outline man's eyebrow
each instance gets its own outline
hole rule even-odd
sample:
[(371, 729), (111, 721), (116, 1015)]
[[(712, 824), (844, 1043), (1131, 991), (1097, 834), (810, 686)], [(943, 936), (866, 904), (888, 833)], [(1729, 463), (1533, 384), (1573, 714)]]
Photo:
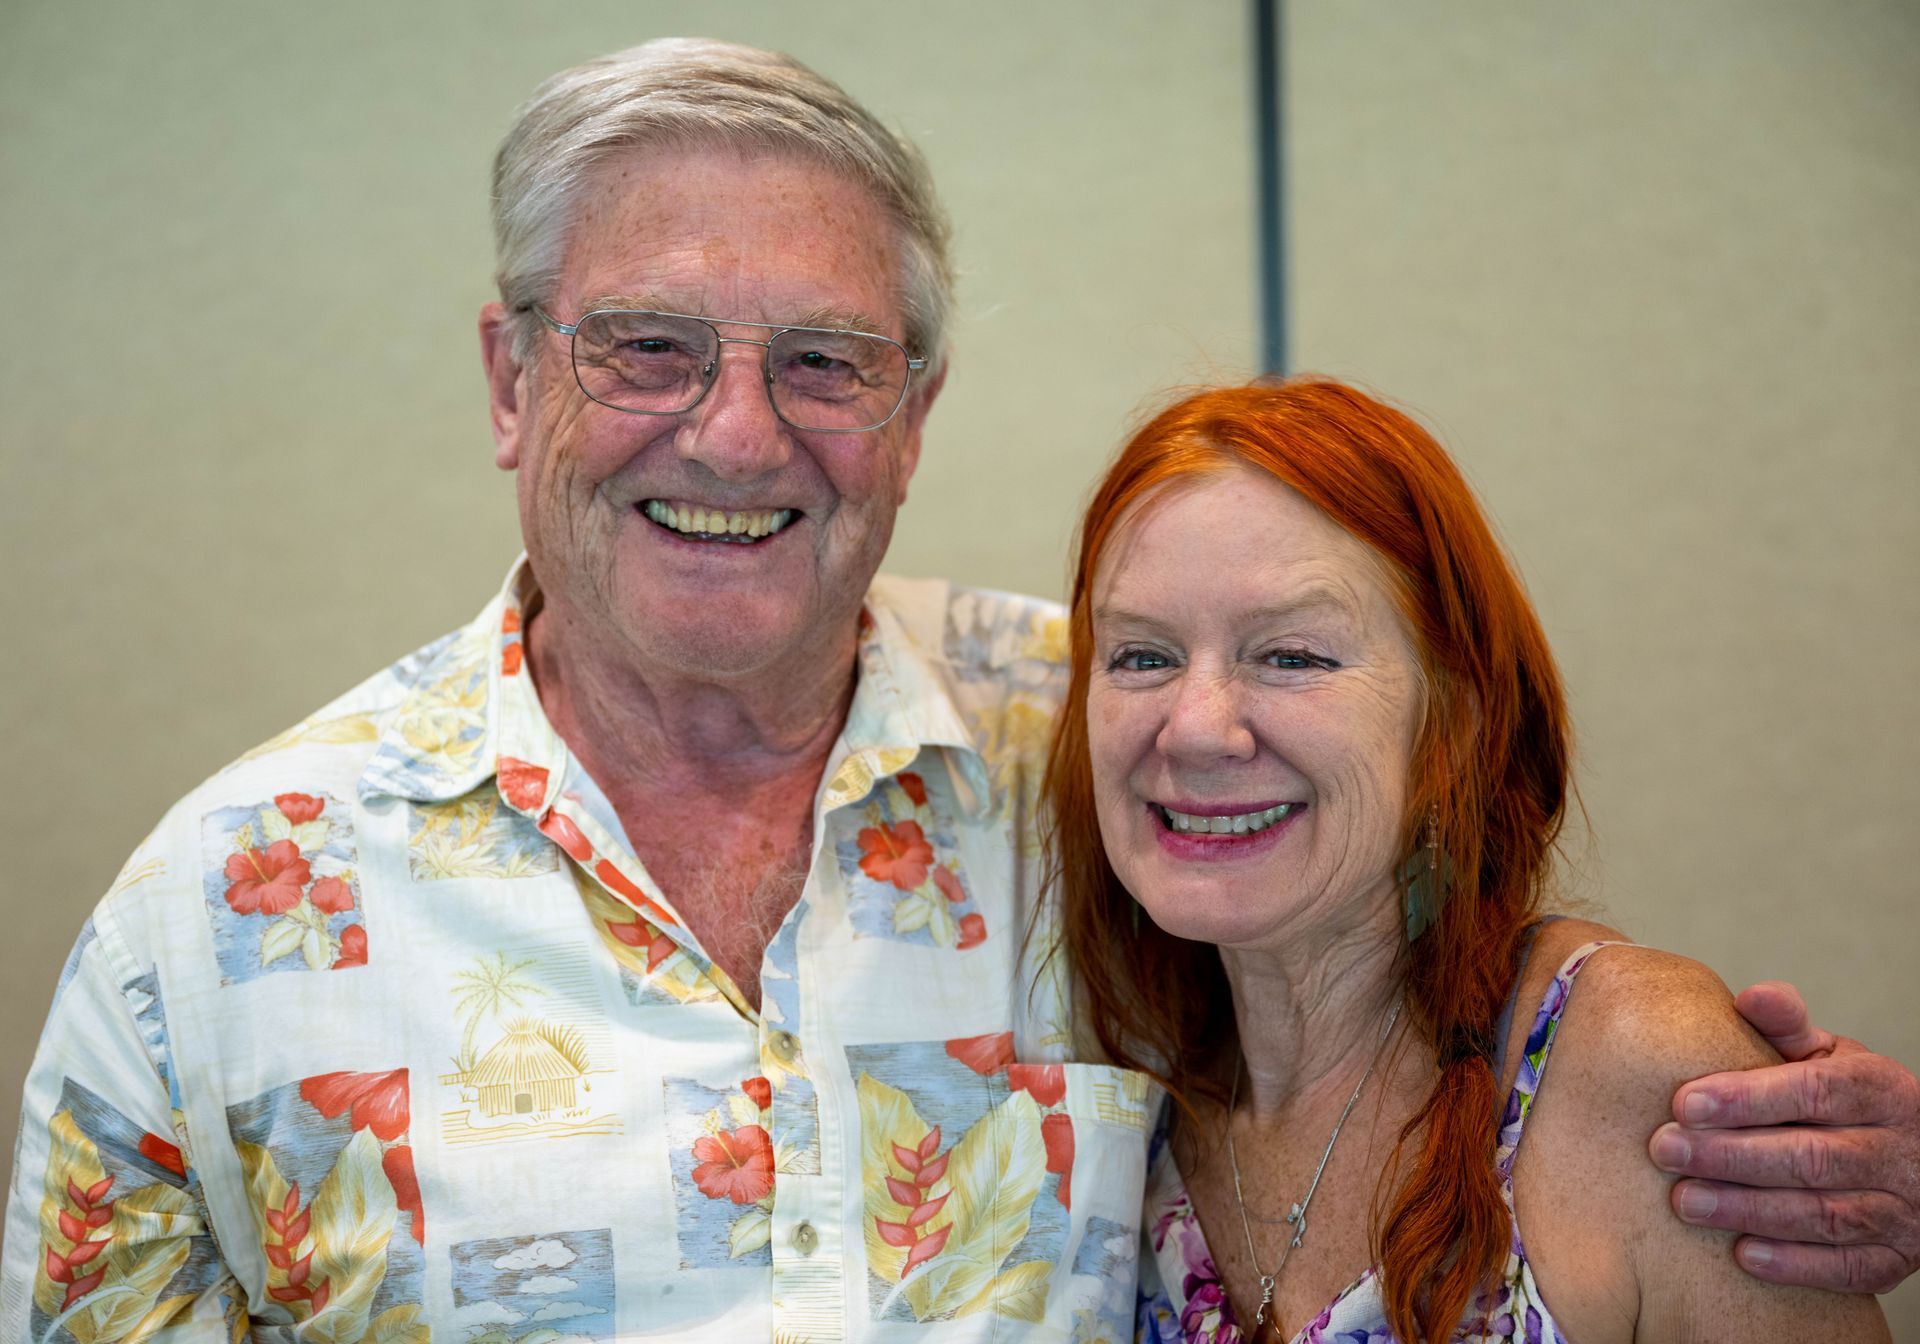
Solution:
[[(829, 305), (809, 310), (785, 322), (748, 324), (775, 327), (813, 327), (881, 334), (883, 325), (879, 319), (856, 309)], [(582, 311), (625, 310), (675, 313), (700, 317), (724, 325), (735, 319), (700, 313), (689, 313), (655, 296), (642, 294), (610, 294), (588, 299)]]

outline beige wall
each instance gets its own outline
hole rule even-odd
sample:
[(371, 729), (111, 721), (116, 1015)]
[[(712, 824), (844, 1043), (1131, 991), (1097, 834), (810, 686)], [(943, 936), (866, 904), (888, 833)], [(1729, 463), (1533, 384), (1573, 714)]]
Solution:
[[(1295, 347), (1303, 365), (1364, 378), (1426, 413), (1480, 484), (1530, 579), (1573, 686), (1597, 841), (1584, 881), (1635, 934), (1701, 956), (1734, 982), (1777, 973), (1800, 979), (1829, 1023), (1920, 1063), (1912, 971), (1920, 777), (1902, 767), (1920, 717), (1903, 689), (1919, 631), (1916, 458), (1896, 436), (1895, 397), (1920, 351), (1911, 222), (1920, 212), (1916, 10), (1891, 4), (1494, 5), (1293, 5), (1288, 28)], [(471, 318), (487, 295), (486, 162), (515, 102), (552, 68), (690, 23), (686, 6), (655, 3), (84, 6), (16, 0), (0, 17), (1, 434), (9, 655), (0, 668), (14, 758), (5, 805), (0, 1096), (14, 1096), (61, 956), (122, 857), (170, 801), (231, 756), (479, 605), (515, 549), (509, 482), (492, 471)], [(962, 6), (732, 4), (699, 12), (710, 32), (795, 51), (921, 139), (960, 226), (964, 310), (955, 365), (890, 565), (1056, 595), (1070, 515), (1129, 412), (1158, 386), (1246, 373), (1255, 320), (1243, 5), (995, 2)], [(1919, 1333), (1913, 1288), (1894, 1307)]]
[[(685, 4), (582, 0), (560, 5), (363, 0), (311, 5), (15, 3), (0, 9), (0, 421), (4, 628), (16, 632), (0, 672), (13, 765), (4, 775), (0, 846), (11, 866), (0, 896), (0, 1098), (10, 1116), (55, 977), (76, 930), (129, 851), (174, 799), (234, 756), (409, 649), (466, 620), (496, 589), (518, 547), (509, 478), (495, 471), (473, 323), (493, 271), (486, 211), (490, 157), (518, 102), (558, 67), (696, 22)], [(711, 34), (787, 49), (833, 76), (921, 141), (957, 222), (963, 310), (954, 365), (891, 556), (894, 570), (1057, 593), (1070, 516), (1136, 400), (1167, 383), (1242, 371), (1254, 343), (1250, 129), (1241, 5), (998, 4), (924, 7), (879, 3), (740, 3), (698, 11)]]
[[(1293, 4), (1288, 15), (1296, 363), (1368, 381), (1419, 409), (1453, 447), (1494, 512), (1527, 578), (1572, 688), (1593, 837), (1580, 887), (1637, 937), (1702, 958), (1735, 986), (1768, 976), (1796, 978), (1827, 1024), (1919, 1065), (1920, 709), (1911, 689), (1920, 652), (1920, 475), (1911, 398), (1920, 346), (1920, 9), (1906, 3), (1807, 5), (1791, 0), (1630, 0), (1603, 6)], [(1895, 1338), (1920, 1338), (1920, 1284), (1890, 1302)]]

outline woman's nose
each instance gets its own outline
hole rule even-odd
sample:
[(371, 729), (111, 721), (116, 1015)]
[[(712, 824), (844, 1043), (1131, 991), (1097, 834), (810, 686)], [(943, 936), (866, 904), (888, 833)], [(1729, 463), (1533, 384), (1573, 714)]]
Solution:
[(1246, 719), (1243, 689), (1229, 674), (1191, 674), (1181, 680), (1156, 744), (1168, 756), (1199, 763), (1252, 757), (1255, 747), (1254, 735)]

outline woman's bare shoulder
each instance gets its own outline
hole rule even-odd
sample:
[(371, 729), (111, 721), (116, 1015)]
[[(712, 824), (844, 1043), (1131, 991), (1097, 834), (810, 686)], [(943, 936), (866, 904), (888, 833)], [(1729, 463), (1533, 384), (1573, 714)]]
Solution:
[[(1534, 1188), (1556, 1187), (1575, 1218), (1596, 1218), (1617, 1231), (1620, 1267), (1632, 1276), (1640, 1325), (1637, 1336), (1707, 1340), (1774, 1337), (1798, 1324), (1851, 1321), (1871, 1340), (1878, 1312), (1872, 1300), (1776, 1288), (1747, 1276), (1731, 1258), (1732, 1235), (1682, 1224), (1670, 1209), (1672, 1179), (1653, 1166), (1647, 1148), (1653, 1130), (1672, 1117), (1672, 1096), (1681, 1083), (1705, 1074), (1773, 1065), (1780, 1058), (1738, 1014), (1728, 988), (1712, 970), (1689, 957), (1629, 944), (1602, 949), (1585, 963), (1572, 986), (1522, 1149), (1538, 1141), (1532, 1164)], [(1567, 954), (1586, 939), (1579, 928), (1560, 930), (1556, 923), (1543, 951), (1548, 982)], [(1554, 1277), (1537, 1265), (1550, 1292)]]

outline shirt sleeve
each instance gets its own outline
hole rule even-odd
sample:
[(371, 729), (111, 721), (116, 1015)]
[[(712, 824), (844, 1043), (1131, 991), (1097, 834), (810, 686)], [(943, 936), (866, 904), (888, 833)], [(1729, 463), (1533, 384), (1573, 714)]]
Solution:
[(125, 951), (103, 906), (85, 927), (61, 975), (25, 1089), (0, 1253), (0, 1339), (38, 1344), (210, 1344), (231, 1341), (244, 1320), (244, 1302), (210, 1234), (198, 1182), (179, 1131), (160, 989), (152, 970), (140, 972)]

